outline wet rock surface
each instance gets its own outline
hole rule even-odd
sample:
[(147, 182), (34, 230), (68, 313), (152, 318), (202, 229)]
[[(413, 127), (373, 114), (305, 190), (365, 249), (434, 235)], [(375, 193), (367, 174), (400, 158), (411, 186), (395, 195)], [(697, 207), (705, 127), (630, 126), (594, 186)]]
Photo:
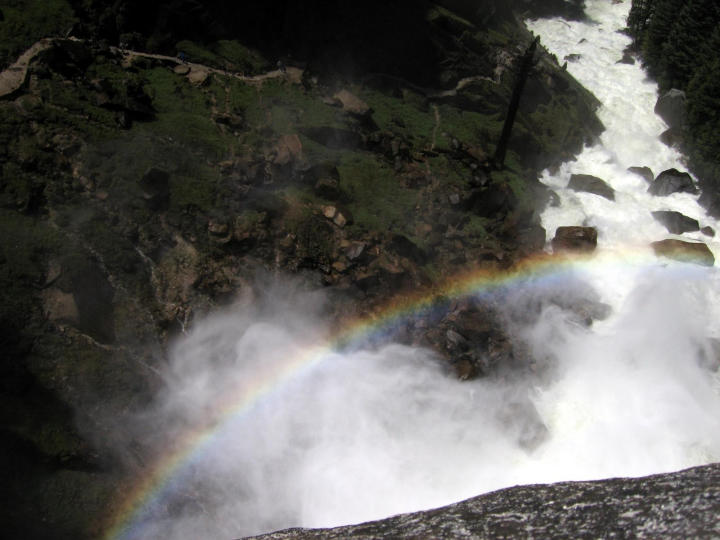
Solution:
[(699, 242), (688, 242), (675, 239), (668, 239), (654, 242), (651, 245), (656, 254), (679, 261), (692, 263), (704, 266), (713, 266), (715, 261), (714, 256), (706, 244)]
[(662, 172), (657, 176), (648, 189), (649, 194), (660, 196), (666, 196), (674, 193), (683, 192), (692, 194), (696, 194), (698, 190), (690, 175), (686, 172), (681, 172), (673, 168)]
[(584, 174), (572, 174), (568, 186), (568, 188), (575, 191), (591, 193), (601, 196), (614, 202), (615, 198), (614, 190), (603, 180), (595, 176)]
[(555, 235), (551, 243), (554, 251), (559, 252), (567, 251), (574, 252), (591, 252), (597, 247), (597, 230), (593, 227), (569, 226), (557, 227)]
[(676, 234), (682, 234), (686, 232), (692, 232), (700, 230), (699, 222), (696, 220), (676, 211), (654, 211), (652, 214), (654, 219), (666, 227), (667, 231)]
[(720, 510), (720, 465), (715, 464), (672, 473), (655, 475), (643, 478), (615, 479), (587, 482), (570, 482), (509, 488), (437, 509), (401, 515), (373, 522), (330, 529), (291, 529), (254, 537), (265, 539), (306, 538), (376, 538), (380, 537), (493, 538), (710, 538), (720, 536), (720, 521), (716, 518)]

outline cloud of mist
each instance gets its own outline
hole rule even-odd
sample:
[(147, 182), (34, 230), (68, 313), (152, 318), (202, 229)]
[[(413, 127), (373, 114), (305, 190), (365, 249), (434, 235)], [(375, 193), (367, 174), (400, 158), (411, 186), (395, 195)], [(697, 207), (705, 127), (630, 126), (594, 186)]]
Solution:
[[(522, 381), (499, 377), (462, 383), (428, 350), (393, 344), (345, 353), (327, 351), (321, 361), (284, 379), (250, 409), (226, 423), (212, 443), (176, 472), (175, 481), (164, 498), (134, 531), (133, 538), (230, 538), (294, 526), (317, 527), (360, 522), (402, 512), (439, 506), (502, 487), (527, 483), (653, 473), (720, 459), (720, 398), (709, 369), (697, 360), (707, 348), (708, 321), (701, 280), (650, 272), (643, 286), (636, 289), (619, 312), (596, 328), (585, 327), (556, 304), (557, 291), (539, 293), (537, 284), (518, 288), (517, 296), (508, 295), (508, 314), (518, 313), (511, 306), (534, 294), (539, 317), (517, 328), (535, 355), (554, 358), (551, 377)], [(127, 429), (147, 447), (159, 449), (214, 413), (216, 400), (227, 391), (252, 392), (259, 377), (282, 366), (328, 334), (323, 314), (324, 294), (290, 284), (276, 284), (261, 295), (196, 324), (192, 331), (175, 344), (166, 371), (167, 386), (153, 407)], [(520, 442), (544, 424), (549, 435), (534, 449)]]

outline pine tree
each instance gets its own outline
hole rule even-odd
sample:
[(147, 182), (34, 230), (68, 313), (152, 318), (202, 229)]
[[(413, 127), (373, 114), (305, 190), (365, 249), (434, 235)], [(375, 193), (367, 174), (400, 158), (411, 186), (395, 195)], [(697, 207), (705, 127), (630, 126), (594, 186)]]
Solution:
[(627, 23), (633, 39), (637, 41), (641, 40), (643, 34), (653, 15), (655, 6), (655, 0), (632, 0), (632, 4)]
[(663, 73), (665, 67), (663, 55), (663, 46), (673, 27), (677, 20), (677, 15), (685, 3), (685, 0), (655, 0), (654, 5), (654, 10), (646, 31), (643, 43), (643, 56), (650, 74), (656, 78)]
[(708, 161), (717, 162), (720, 155), (720, 58), (716, 53), (720, 48), (720, 27), (716, 27), (711, 37), (706, 44), (706, 50), (703, 56), (705, 61), (697, 70), (687, 87), (688, 121), (690, 128), (689, 133), (702, 158)]
[(714, 30), (720, 22), (720, 10), (717, 5), (717, 0), (689, 0), (679, 13), (666, 41), (662, 47), (664, 62), (664, 69), (660, 77), (660, 85), (664, 88), (685, 88), (696, 69), (703, 64), (705, 60), (704, 49)]

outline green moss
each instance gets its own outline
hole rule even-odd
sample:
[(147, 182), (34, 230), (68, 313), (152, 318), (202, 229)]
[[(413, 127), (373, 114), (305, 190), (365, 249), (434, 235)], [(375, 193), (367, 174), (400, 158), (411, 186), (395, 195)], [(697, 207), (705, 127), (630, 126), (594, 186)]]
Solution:
[(462, 230), (468, 238), (475, 240), (485, 240), (488, 236), (487, 227), (489, 223), (489, 219), (473, 215), (468, 213), (468, 220), (464, 225)]
[(403, 187), (389, 166), (368, 153), (352, 153), (344, 156), (338, 168), (340, 175), (340, 187), (349, 194), (351, 201), (349, 208), (354, 218), (354, 227), (363, 231), (378, 230), (382, 231), (393, 230), (405, 233), (411, 221), (418, 195), (416, 191)]
[(215, 192), (217, 184), (217, 174), (210, 168), (198, 170), (198, 175), (191, 176), (177, 175), (172, 175), (170, 183), (170, 210), (174, 212), (179, 212), (189, 208), (195, 208), (206, 212), (213, 207), (215, 200)]
[(418, 94), (409, 90), (404, 90), (404, 97), (395, 97), (370, 88), (365, 88), (360, 92), (360, 96), (373, 109), (372, 118), (381, 130), (401, 134), (408, 140), (415, 150), (421, 150), (429, 148), (432, 142), (432, 136), (436, 123), (433, 110), (427, 107), (424, 99)]

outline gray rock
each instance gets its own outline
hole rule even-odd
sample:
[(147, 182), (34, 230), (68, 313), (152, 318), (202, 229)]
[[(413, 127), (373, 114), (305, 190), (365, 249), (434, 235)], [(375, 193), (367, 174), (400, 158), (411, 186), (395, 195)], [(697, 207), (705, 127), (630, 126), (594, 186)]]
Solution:
[(641, 478), (627, 478), (513, 487), (473, 498), (437, 509), (400, 515), (377, 521), (328, 529), (290, 529), (255, 537), (265, 539), (312, 538), (334, 539), (407, 538), (682, 538), (720, 538), (720, 463), (672, 473), (655, 475)]
[(653, 111), (662, 118), (670, 128), (682, 128), (686, 113), (686, 93), (678, 89), (671, 89), (660, 97), (657, 101)]
[(614, 190), (605, 181), (600, 178), (591, 175), (581, 174), (572, 174), (568, 186), (572, 190), (580, 192), (586, 192), (598, 195), (610, 200), (615, 201)]
[(640, 176), (644, 179), (649, 183), (653, 182), (655, 176), (652, 170), (648, 167), (643, 166), (641, 167), (637, 166), (633, 166), (628, 168), (627, 170), (632, 173)]
[(690, 175), (686, 172), (681, 172), (673, 168), (664, 171), (655, 179), (648, 189), (648, 192), (657, 196), (666, 196), (678, 192), (685, 192), (693, 194), (697, 194), (698, 190)]
[(699, 223), (698, 221), (682, 214), (682, 213), (675, 211), (654, 211), (652, 214), (653, 218), (660, 223), (665, 226), (668, 231), (673, 234), (682, 234), (685, 232), (692, 232), (700, 230)]

